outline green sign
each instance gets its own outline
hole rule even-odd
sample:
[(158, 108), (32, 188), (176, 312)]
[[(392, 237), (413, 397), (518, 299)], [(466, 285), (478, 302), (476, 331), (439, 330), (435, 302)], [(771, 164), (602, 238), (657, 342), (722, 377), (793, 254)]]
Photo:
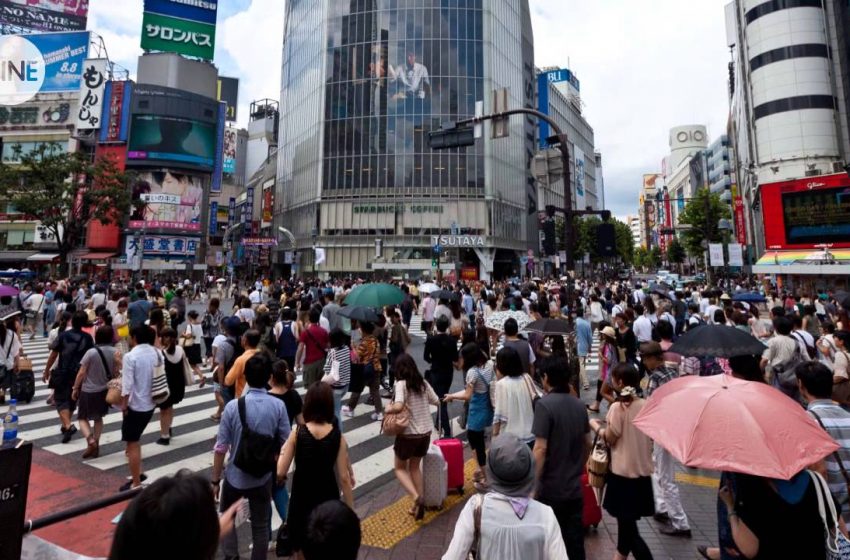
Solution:
[(175, 18), (148, 12), (144, 12), (141, 46), (144, 50), (171, 52), (193, 57), (212, 60), (214, 56), (215, 36), (216, 25)]

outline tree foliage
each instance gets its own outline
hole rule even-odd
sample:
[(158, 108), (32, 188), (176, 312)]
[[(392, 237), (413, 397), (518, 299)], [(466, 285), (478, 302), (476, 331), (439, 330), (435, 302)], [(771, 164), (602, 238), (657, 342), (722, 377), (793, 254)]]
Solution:
[(731, 211), (728, 205), (721, 201), (719, 194), (712, 194), (705, 188), (697, 191), (695, 197), (687, 202), (686, 206), (679, 216), (679, 224), (686, 224), (692, 227), (682, 233), (682, 242), (688, 254), (692, 256), (701, 256), (704, 251), (702, 245), (703, 239), (711, 243), (724, 242), (724, 233), (718, 228), (718, 222), (722, 219), (731, 219)]
[(685, 249), (681, 242), (675, 236), (668, 245), (666, 253), (666, 258), (669, 263), (678, 265), (682, 263), (686, 260), (686, 254)]
[[(598, 237), (598, 227), (603, 223), (601, 219), (595, 216), (583, 218), (576, 217), (574, 221), (575, 243), (575, 258), (578, 260), (589, 254), (591, 262), (596, 263), (601, 262), (602, 258), (598, 253), (597, 241)], [(608, 222), (613, 224), (615, 228), (615, 244), (617, 255), (625, 264), (632, 264), (634, 255), (634, 248), (632, 234), (630, 228), (624, 223), (613, 218)], [(563, 225), (556, 223), (556, 228)]]
[(27, 153), (16, 150), (16, 159), (20, 163), (0, 163), (0, 199), (11, 203), (26, 220), (38, 220), (56, 239), (62, 265), (66, 264), (66, 257), (80, 242), (84, 236), (88, 225), (95, 220), (107, 225), (120, 223), (132, 206), (128, 174), (120, 170), (118, 163), (113, 157), (101, 157), (92, 162), (86, 154), (80, 152), (68, 153), (60, 150), (55, 143), (44, 143)]

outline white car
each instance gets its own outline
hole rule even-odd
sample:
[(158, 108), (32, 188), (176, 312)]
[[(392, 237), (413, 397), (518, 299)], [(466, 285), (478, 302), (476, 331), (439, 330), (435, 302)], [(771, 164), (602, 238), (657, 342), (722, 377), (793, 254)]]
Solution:
[(665, 281), (666, 277), (670, 275), (670, 271), (662, 269), (663, 270), (658, 270), (656, 274), (656, 281), (659, 282)]

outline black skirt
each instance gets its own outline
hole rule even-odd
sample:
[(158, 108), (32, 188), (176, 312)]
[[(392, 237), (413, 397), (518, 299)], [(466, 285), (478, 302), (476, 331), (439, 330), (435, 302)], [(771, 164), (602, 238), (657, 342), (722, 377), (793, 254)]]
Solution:
[(201, 349), (201, 345), (197, 343), (187, 347), (184, 347), (184, 351), (190, 365), (194, 366), (202, 363)]
[(647, 476), (635, 478), (627, 478), (609, 472), (606, 478), (606, 485), (603, 506), (606, 511), (613, 517), (621, 519), (633, 520), (654, 515), (655, 511), (654, 498), (651, 477)]

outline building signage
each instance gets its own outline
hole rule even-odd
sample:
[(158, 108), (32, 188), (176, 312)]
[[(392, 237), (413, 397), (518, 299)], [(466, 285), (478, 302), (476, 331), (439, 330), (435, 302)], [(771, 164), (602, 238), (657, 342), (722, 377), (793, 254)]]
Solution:
[(218, 113), (217, 117), (215, 159), (212, 174), (210, 192), (215, 193), (220, 193), (221, 189), (225, 164), (225, 138), (226, 130), (225, 115), (226, 107), (225, 103), (219, 103)]
[(485, 247), (486, 238), (482, 236), (466, 235), (443, 235), (441, 236), (431, 236), (431, 246), (436, 246), (438, 245), (444, 248), (448, 247), (469, 248), (481, 248)]
[(145, 51), (155, 51), (170, 52), (212, 61), (214, 55), (216, 25), (181, 19), (150, 12), (144, 12), (141, 46)]
[(709, 256), (710, 266), (715, 267), (723, 267), (725, 263), (724, 255), (723, 244), (717, 243), (710, 243), (709, 246)]
[(237, 118), (239, 78), (218, 77), (218, 100), (226, 103), (226, 120), (229, 122), (235, 122)]
[(229, 199), (228, 212), (228, 216), (227, 220), (228, 226), (234, 225), (236, 222), (236, 197), (230, 197)]
[(77, 112), (77, 130), (93, 130), (101, 127), (101, 122), (105, 88), (107, 80), (108, 64), (107, 59), (91, 59), (85, 61), (83, 68), (83, 76), (81, 81), (80, 100)]
[(213, 200), (210, 204), (209, 231), (210, 236), (215, 236), (217, 232), (218, 226), (218, 202)]
[(201, 0), (145, 0), (144, 5), (144, 11), (182, 19), (215, 25), (217, 13), (217, 1)]
[(125, 250), (128, 260), (139, 253), (140, 244), (144, 243), (144, 255), (155, 255), (185, 257), (193, 256), (197, 253), (199, 242), (199, 238), (176, 236), (150, 235), (138, 236), (130, 235), (126, 237)]
[(246, 198), (245, 202), (242, 207), (242, 223), (250, 225), (253, 215), (253, 209), (254, 193), (255, 189), (252, 185), (246, 188)]
[(242, 239), (241, 244), (245, 246), (260, 247), (269, 247), (277, 245), (277, 241), (275, 238), (259, 237), (247, 237)]
[(738, 195), (733, 198), (734, 204), (734, 213), (735, 223), (736, 239), (740, 244), (747, 245), (747, 235), (745, 213), (743, 200), (741, 196)]
[(104, 143), (121, 142), (126, 142), (129, 125), (131, 90), (131, 81), (115, 81), (107, 83), (104, 95), (107, 99), (104, 109), (103, 120), (104, 124), (101, 128), (100, 140)]
[(262, 191), (261, 227), (266, 228), (272, 225), (274, 206), (274, 190), (275, 180), (271, 179), (263, 183)]
[(44, 82), (39, 93), (78, 92), (81, 87), (81, 80), (86, 59), (88, 55), (90, 40), (90, 32), (68, 32), (66, 33), (52, 33), (25, 35), (24, 37), (36, 46), (41, 53), (45, 63), (44, 74)]
[(407, 205), (399, 203), (397, 204), (389, 203), (391, 204), (357, 204), (352, 207), (353, 214), (411, 213), (416, 214), (430, 213), (435, 214), (443, 214), (445, 209), (443, 205), (425, 204), (415, 204)]
[(729, 262), (729, 266), (737, 267), (741, 267), (744, 265), (743, 260), (743, 256), (742, 245), (738, 243), (729, 243), (728, 246)]
[(29, 31), (38, 31), (51, 32), (85, 30), (87, 23), (88, 0), (65, 0), (61, 2), (54, 0), (0, 0), (0, 34), (9, 35), (19, 34)]
[(34, 103), (15, 106), (0, 106), (0, 131), (39, 129), (62, 129), (67, 128), (71, 115), (71, 106), (69, 102), (65, 102), (61, 101)]

